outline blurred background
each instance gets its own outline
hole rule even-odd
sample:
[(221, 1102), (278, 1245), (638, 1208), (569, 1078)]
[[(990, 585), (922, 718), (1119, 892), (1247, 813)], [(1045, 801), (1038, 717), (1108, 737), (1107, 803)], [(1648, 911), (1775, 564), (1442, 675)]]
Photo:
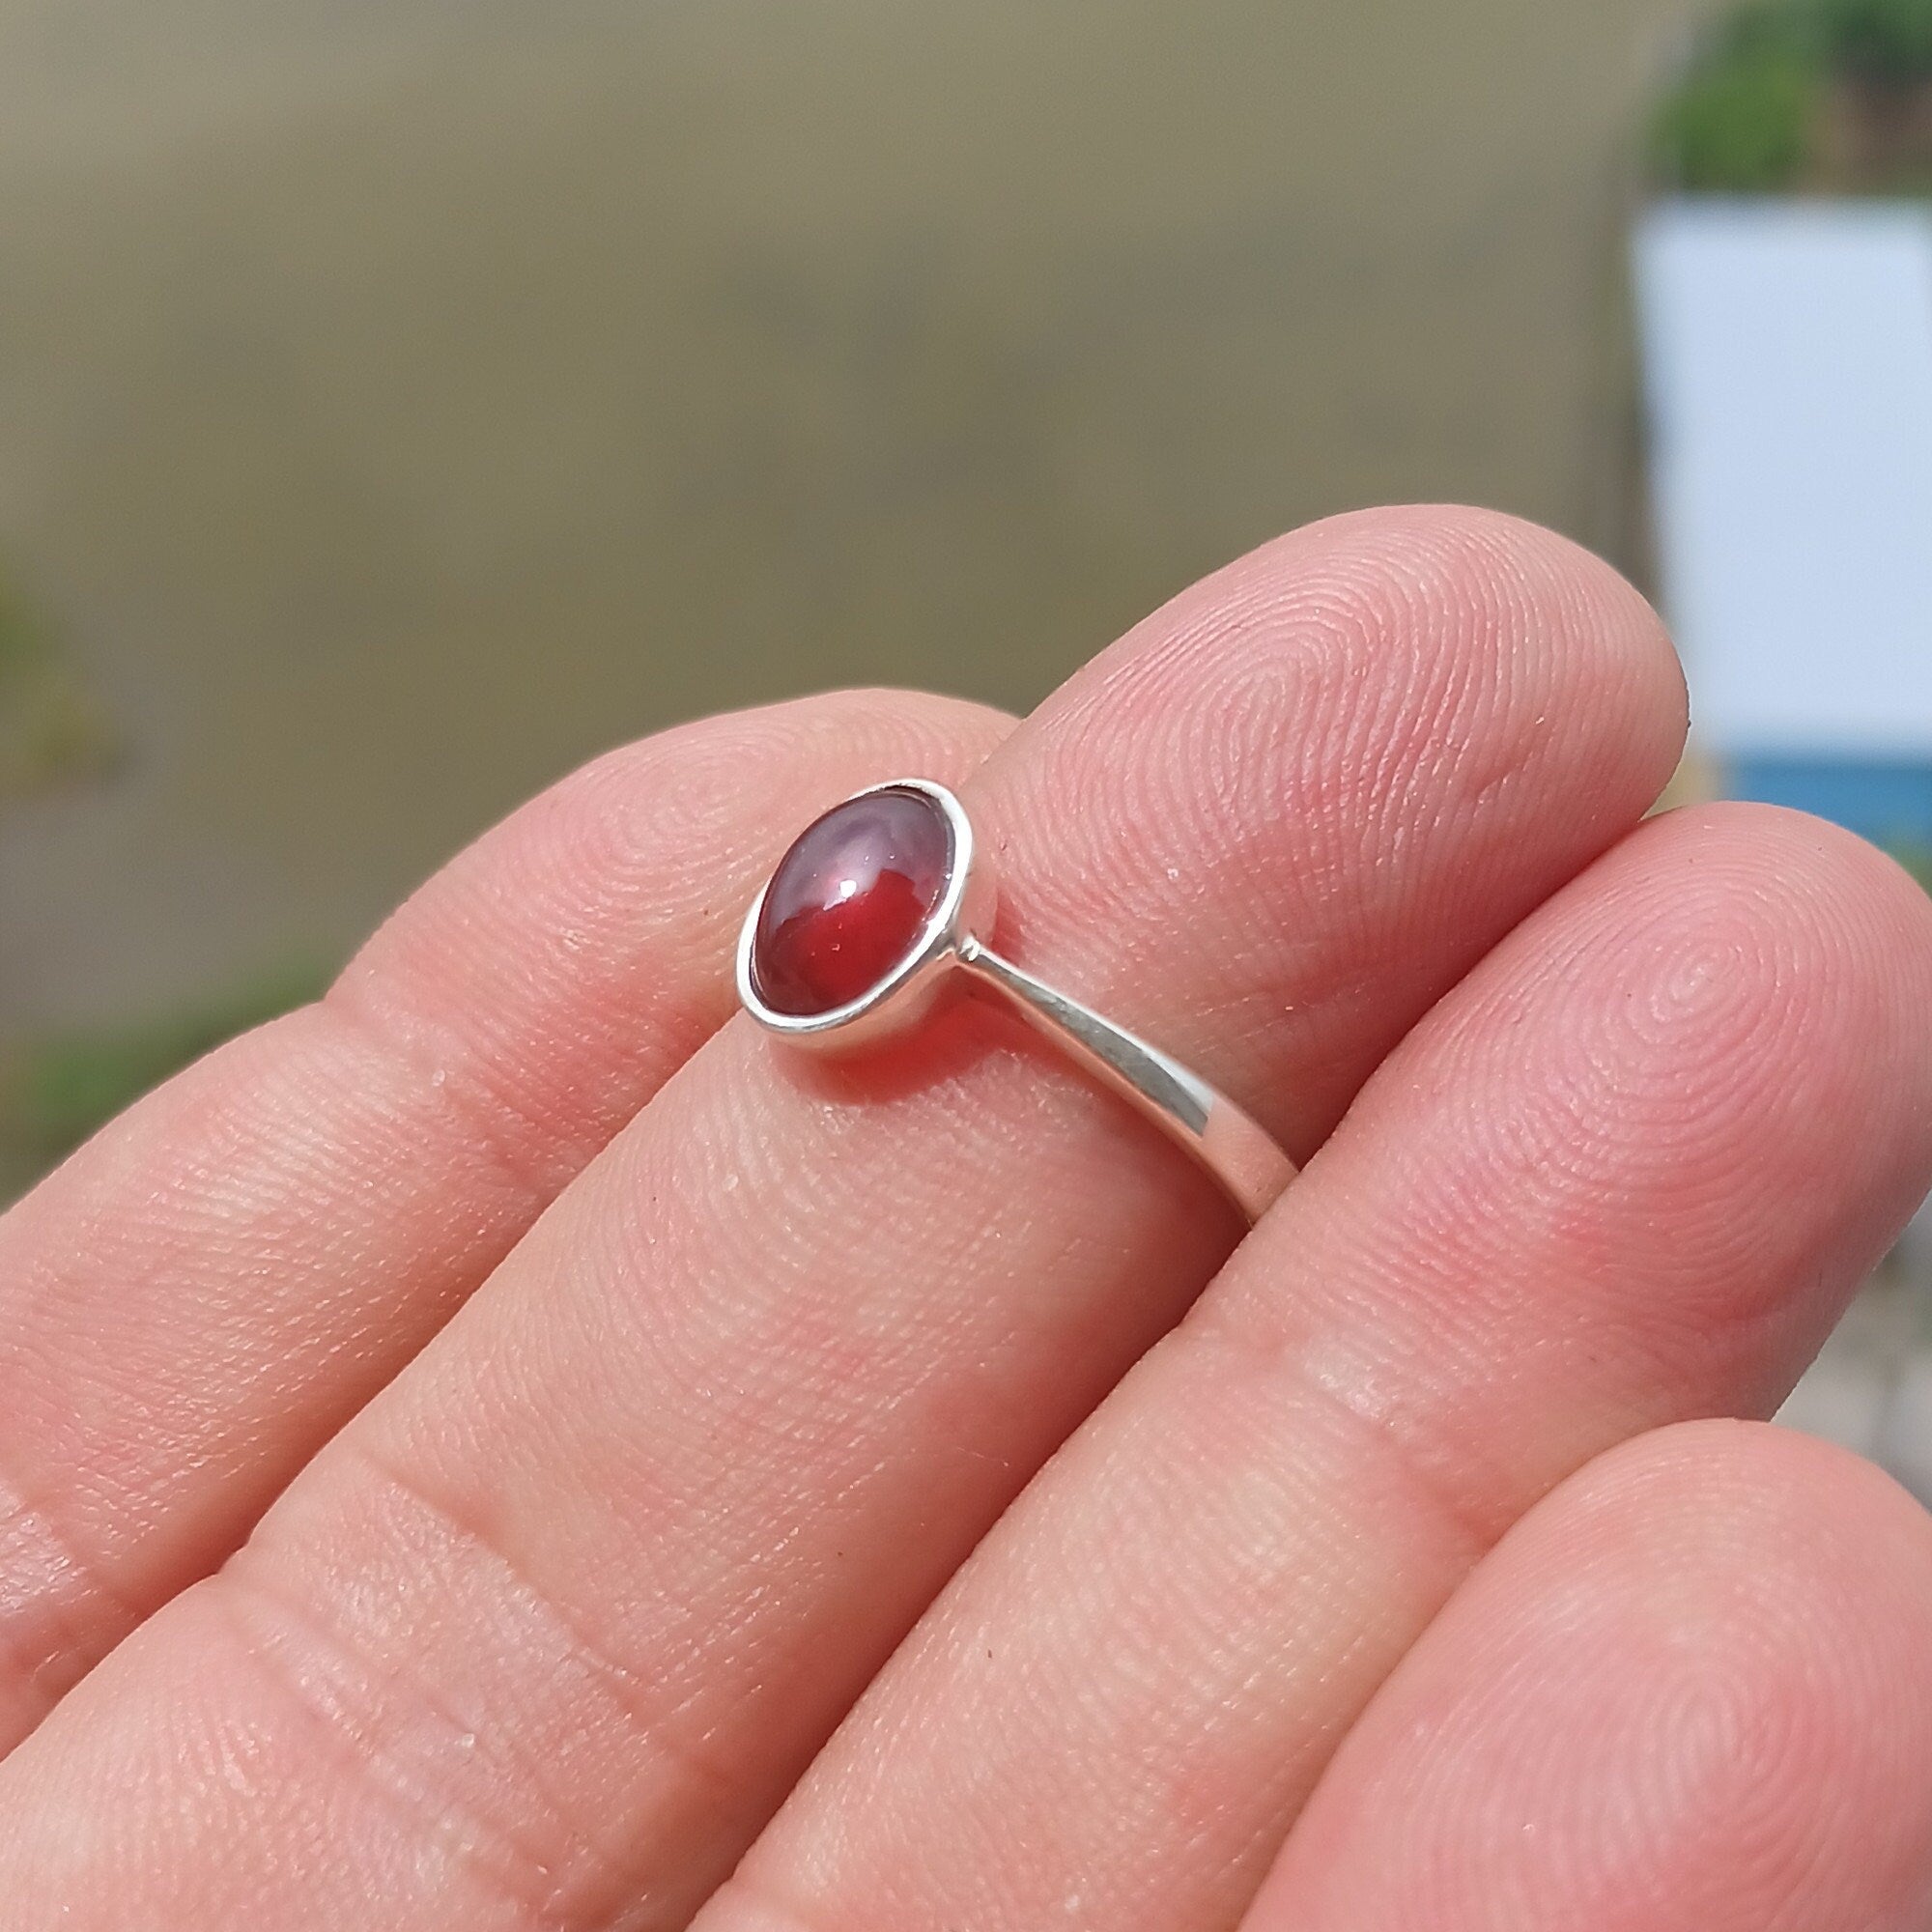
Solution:
[[(598, 749), (694, 714), (857, 680), (930, 685), (1023, 709), (1152, 604), (1260, 539), (1316, 515), (1378, 500), (1459, 497), (1520, 511), (1590, 543), (1662, 597), (1681, 628), (1699, 696), (1700, 745), (1681, 783), (1819, 804), (1918, 863), (1932, 835), (1932, 587), (1921, 585), (1932, 473), (1932, 0), (1777, 0), (1742, 9), (1650, 0), (982, 0), (968, 9), (822, 0), (13, 0), (0, 11), (0, 1199), (184, 1058), (309, 993), (410, 886), (492, 818)], [(1799, 1417), (1884, 1454), (1932, 1492), (1932, 1375), (1911, 1242), (1800, 1398)], [(1875, 586), (1857, 650), (1806, 625), (1804, 590), (1848, 569)], [(1841, 506), (1828, 551), (1792, 553), (1822, 498)], [(1764, 425), (1804, 425), (1797, 457), (1766, 471)]]

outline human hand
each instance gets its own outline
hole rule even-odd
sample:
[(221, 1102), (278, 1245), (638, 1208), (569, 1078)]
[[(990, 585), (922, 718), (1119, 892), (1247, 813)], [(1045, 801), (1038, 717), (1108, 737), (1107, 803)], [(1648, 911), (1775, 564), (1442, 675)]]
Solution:
[[(1502, 518), (1429, 509), (1345, 518), (1272, 544), (1155, 613), (1019, 726), (959, 702), (872, 692), (703, 722), (598, 761), (484, 838), (379, 933), (326, 1001), (232, 1044), (129, 1112), (0, 1222), (0, 1918), (9, 1932), (523, 1932), (699, 1925), (703, 1932), (1255, 1932), (1904, 1931), (1932, 1923), (1932, 1531), (1912, 1502), (1855, 1459), (1772, 1429), (1693, 1418), (1769, 1413), (1932, 1179), (1932, 906), (1889, 862), (1834, 829), (1759, 808), (1699, 808), (1638, 825), (1680, 753), (1683, 684), (1655, 618), (1601, 563)], [(1204, 1175), (991, 1002), (961, 993), (891, 1049), (821, 1061), (731, 1017), (730, 953), (744, 907), (799, 827), (845, 792), (906, 774), (957, 785), (999, 852), (1006, 949), (1214, 1078), (1309, 1166), (1247, 1236)]]

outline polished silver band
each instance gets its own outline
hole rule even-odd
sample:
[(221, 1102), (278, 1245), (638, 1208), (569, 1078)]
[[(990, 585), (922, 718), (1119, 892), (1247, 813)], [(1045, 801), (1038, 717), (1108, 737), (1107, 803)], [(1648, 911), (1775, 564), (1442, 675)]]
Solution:
[(1027, 1019), (1094, 1076), (1159, 1126), (1211, 1173), (1252, 1225), (1296, 1176), (1296, 1169), (1273, 1139), (1242, 1109), (1206, 1080), (1136, 1036), (1023, 971), (970, 934), (957, 946), (957, 962), (983, 981), (999, 988)]
[(992, 927), (997, 887), (962, 803), (948, 788), (924, 780), (903, 780), (858, 794), (853, 805), (876, 792), (906, 791), (920, 794), (943, 813), (951, 833), (951, 861), (944, 891), (906, 957), (860, 996), (832, 1009), (804, 1015), (774, 1009), (761, 995), (753, 958), (764, 892), (753, 905), (743, 927), (736, 960), (740, 1001), (762, 1026), (802, 1045), (829, 1048), (897, 1034), (922, 1018), (953, 967), (1000, 992), (1031, 1024), (1190, 1153), (1216, 1180), (1252, 1225), (1296, 1177), (1294, 1164), (1261, 1125), (1210, 1083), (1135, 1035), (1036, 978), (993, 950), (979, 934)]

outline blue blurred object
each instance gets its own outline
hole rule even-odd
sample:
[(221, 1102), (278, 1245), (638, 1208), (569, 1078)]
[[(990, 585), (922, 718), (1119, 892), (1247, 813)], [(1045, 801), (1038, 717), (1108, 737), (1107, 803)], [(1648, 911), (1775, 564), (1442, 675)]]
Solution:
[(1729, 796), (1799, 809), (1833, 821), (1875, 842), (1895, 849), (1932, 850), (1932, 760), (1759, 754), (1731, 759), (1721, 777)]

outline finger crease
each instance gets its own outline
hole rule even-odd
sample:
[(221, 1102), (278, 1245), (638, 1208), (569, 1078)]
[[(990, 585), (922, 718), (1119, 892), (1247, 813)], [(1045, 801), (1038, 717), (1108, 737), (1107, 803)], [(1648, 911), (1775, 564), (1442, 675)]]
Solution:
[(18, 1680), (30, 1686), (48, 1709), (101, 1653), (100, 1627), (118, 1634), (140, 1620), (132, 1605), (82, 1552), (75, 1538), (62, 1528), (54, 1513), (21, 1486), (0, 1476), (0, 1547), (7, 1554), (1, 1570), (9, 1579), (0, 1590), (0, 1646)]
[(1171, 1338), (1177, 1347), (1191, 1348), (1205, 1355), (1232, 1357), (1241, 1371), (1261, 1380), (1285, 1385), (1294, 1399), (1320, 1408), (1341, 1422), (1350, 1436), (1392, 1473), (1404, 1491), (1414, 1499), (1427, 1520), (1452, 1537), (1471, 1567), (1494, 1545), (1511, 1518), (1474, 1500), (1448, 1471), (1432, 1463), (1387, 1416), (1359, 1406), (1315, 1372), (1283, 1333), (1257, 1334), (1243, 1325), (1204, 1314), (1183, 1322)]
[(551, 1166), (521, 1151), (502, 1112), (486, 1094), (472, 1092), (459, 1073), (453, 1077), (448, 1057), (424, 1038), (384, 1021), (367, 1002), (352, 996), (341, 981), (325, 995), (317, 1009), (386, 1062), (401, 1070), (419, 1098), (428, 1099), (454, 1128), (452, 1140), (470, 1146), (526, 1205), (527, 1221), (546, 1208), (584, 1163), (575, 1154), (568, 1166)]
[[(654, 1706), (648, 1685), (630, 1667), (586, 1634), (577, 1615), (543, 1587), (498, 1538), (470, 1516), (362, 1444), (341, 1445), (366, 1479), (426, 1523), (443, 1548), (435, 1560), (439, 1576), (469, 1562), (485, 1572), (480, 1590), (499, 1601), (516, 1602), (544, 1622), (573, 1667), (582, 1670), (623, 1726), (668, 1768), (671, 1785), (720, 1803), (737, 1802), (738, 1786), (694, 1738), (679, 1733), (677, 1709)], [(512, 1736), (449, 1711), (419, 1674), (400, 1665), (384, 1673), (409, 1689), (443, 1726), (448, 1739), (476, 1738), (479, 1728), (543, 1814), (521, 1829), (502, 1824), (491, 1833), (505, 1854), (494, 1861), (489, 1874), (508, 1902), (547, 1932), (584, 1932), (606, 1924), (622, 1904), (636, 1904), (639, 1847), (651, 1835), (636, 1821), (606, 1818), (602, 1833), (594, 1832), (547, 1787), (544, 1762), (518, 1748)], [(312, 1625), (316, 1615), (282, 1599), (284, 1605)], [(419, 1549), (422, 1538), (405, 1531), (397, 1541)]]

